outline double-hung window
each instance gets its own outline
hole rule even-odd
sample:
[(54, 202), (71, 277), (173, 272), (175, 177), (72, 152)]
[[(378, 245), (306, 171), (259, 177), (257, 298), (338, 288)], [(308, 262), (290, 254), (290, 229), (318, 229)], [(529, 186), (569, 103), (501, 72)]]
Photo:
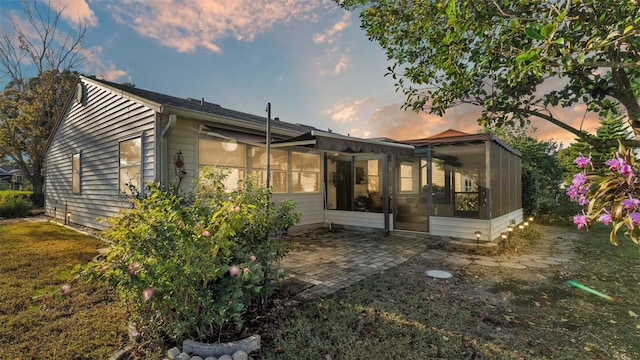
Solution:
[(120, 142), (119, 147), (119, 189), (121, 193), (127, 194), (131, 194), (133, 189), (138, 191), (142, 191), (141, 184), (142, 186), (141, 177), (142, 155), (141, 147), (142, 143), (141, 137)]

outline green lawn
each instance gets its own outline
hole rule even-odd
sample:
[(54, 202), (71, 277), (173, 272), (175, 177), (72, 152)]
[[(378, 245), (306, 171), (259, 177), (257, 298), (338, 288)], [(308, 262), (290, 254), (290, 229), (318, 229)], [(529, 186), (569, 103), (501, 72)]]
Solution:
[[(88, 284), (75, 278), (72, 271), (76, 265), (88, 262), (97, 254), (95, 250), (105, 245), (94, 237), (83, 235), (53, 223), (41, 222), (15, 222), (0, 225), (0, 314), (0, 359), (107, 359), (123, 346), (127, 339), (124, 311), (115, 300), (117, 296), (104, 284), (98, 283)], [(60, 290), (64, 284), (71, 285), (70, 292), (64, 296)]]
[[(322, 299), (301, 301), (281, 296), (269, 312), (255, 311), (245, 322), (249, 326), (242, 335), (261, 334), (263, 350), (251, 356), (255, 359), (469, 359), (635, 359), (640, 352), (640, 309), (637, 299), (640, 282), (640, 250), (627, 239), (622, 239), (619, 248), (608, 245), (608, 228), (600, 226), (588, 232), (582, 231), (575, 243), (575, 255), (570, 263), (543, 269), (514, 270), (473, 265), (466, 267), (452, 267), (418, 256), (397, 267), (378, 274)], [(0, 343), (0, 358), (106, 359), (123, 346), (127, 340), (124, 311), (117, 304), (114, 293), (103, 284), (86, 284), (73, 279), (70, 271), (75, 265), (89, 261), (103, 244), (94, 238), (81, 235), (54, 224), (18, 222), (0, 226)], [(614, 303), (570, 287), (566, 282), (570, 278), (615, 297)], [(542, 238), (552, 236), (561, 239), (578, 231), (572, 228), (539, 227)], [(436, 280), (424, 276), (425, 269), (444, 268), (455, 274), (452, 280)], [(71, 293), (64, 297), (59, 290), (63, 284), (71, 284)], [(527, 251), (526, 241), (522, 239), (521, 253)]]

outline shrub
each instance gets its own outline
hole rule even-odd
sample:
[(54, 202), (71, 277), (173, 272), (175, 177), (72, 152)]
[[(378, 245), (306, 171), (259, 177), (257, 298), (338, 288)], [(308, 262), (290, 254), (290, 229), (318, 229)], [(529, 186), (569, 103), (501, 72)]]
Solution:
[(0, 201), (0, 217), (10, 218), (25, 217), (30, 213), (28, 212), (34, 208), (34, 204), (24, 196), (19, 194), (7, 194)]
[(204, 176), (207, 186), (193, 193), (179, 194), (174, 190), (161, 189), (158, 185), (149, 184), (145, 195), (131, 198), (132, 208), (123, 211), (119, 217), (108, 220), (110, 227), (102, 235), (112, 243), (104, 261), (93, 266), (94, 273), (107, 278), (119, 291), (139, 331), (156, 339), (170, 338), (176, 340), (188, 337), (205, 341), (217, 340), (223, 325), (229, 322), (242, 327), (242, 313), (250, 304), (274, 290), (274, 279), (277, 275), (276, 264), (289, 250), (276, 236), (300, 220), (300, 214), (295, 212), (291, 200), (277, 206), (272, 202), (269, 190), (256, 184), (255, 179), (250, 178), (239, 184), (239, 190), (227, 192), (223, 184), (225, 174), (220, 170), (207, 170)]

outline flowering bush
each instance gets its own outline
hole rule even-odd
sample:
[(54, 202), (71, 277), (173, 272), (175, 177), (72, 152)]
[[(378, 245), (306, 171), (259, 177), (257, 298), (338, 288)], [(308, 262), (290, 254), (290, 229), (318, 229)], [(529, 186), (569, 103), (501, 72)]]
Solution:
[(627, 149), (620, 143), (618, 150), (613, 158), (605, 161), (603, 165), (608, 167), (609, 172), (604, 175), (589, 173), (589, 169), (593, 170), (596, 166), (592, 161), (591, 156), (587, 157), (582, 154), (573, 162), (581, 171), (573, 176), (572, 184), (567, 190), (567, 195), (573, 200), (578, 202), (583, 208), (582, 213), (574, 216), (573, 221), (579, 229), (583, 227), (588, 228), (596, 222), (600, 222), (606, 225), (613, 225), (609, 240), (612, 244), (617, 245), (617, 233), (621, 228), (625, 228), (625, 233), (634, 243), (638, 244), (640, 237), (640, 198), (640, 186), (636, 175), (638, 170), (635, 165), (635, 155), (631, 149)]
[[(223, 181), (226, 175), (220, 170), (205, 171), (206, 185), (193, 193), (179, 194), (175, 191), (162, 189), (158, 185), (148, 184), (146, 194), (132, 198), (132, 208), (121, 212), (120, 216), (107, 220), (110, 226), (102, 235), (112, 243), (104, 260), (87, 269), (87, 273), (106, 278), (117, 288), (129, 311), (132, 319), (140, 332), (156, 339), (170, 338), (176, 340), (188, 337), (205, 341), (217, 340), (223, 325), (230, 322), (242, 327), (242, 314), (249, 304), (272, 291), (277, 273), (276, 262), (286, 254), (289, 248), (274, 236), (300, 221), (300, 214), (294, 211), (295, 205), (288, 200), (277, 206), (272, 202), (270, 192), (250, 178), (240, 184), (239, 189), (231, 192), (225, 191)], [(283, 210), (287, 221), (280, 219)]]

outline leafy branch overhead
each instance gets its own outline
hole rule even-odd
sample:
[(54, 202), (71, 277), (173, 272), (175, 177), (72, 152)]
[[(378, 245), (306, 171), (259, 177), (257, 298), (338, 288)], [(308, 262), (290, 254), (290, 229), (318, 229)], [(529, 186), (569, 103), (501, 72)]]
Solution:
[(640, 133), (640, 81), (640, 6), (636, 0), (584, 0), (538, 1), (500, 0), (457, 1), (418, 0), (410, 2), (390, 1), (345, 0), (337, 2), (347, 9), (360, 11), (361, 25), (371, 40), (379, 43), (392, 63), (386, 73), (396, 81), (396, 88), (407, 97), (403, 108), (443, 115), (448, 109), (461, 104), (470, 104), (482, 107), (483, 115), (479, 121), (485, 125), (527, 125), (534, 116), (557, 125), (599, 148), (608, 146), (587, 133), (568, 124), (567, 119), (557, 118), (558, 109), (586, 103), (586, 111), (598, 113), (620, 106), (626, 110), (627, 119), (637, 139), (627, 142), (637, 146)]

